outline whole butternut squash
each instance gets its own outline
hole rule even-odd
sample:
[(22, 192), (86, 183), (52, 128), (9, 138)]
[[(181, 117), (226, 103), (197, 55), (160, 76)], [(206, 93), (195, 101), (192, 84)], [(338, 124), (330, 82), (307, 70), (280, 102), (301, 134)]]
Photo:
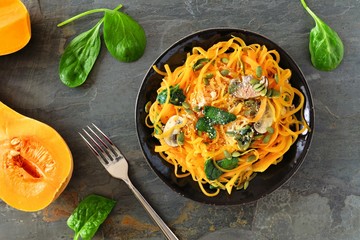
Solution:
[(21, 49), (26, 46), (29, 41), (31, 37), (31, 31), (30, 16), (24, 4), (19, 0), (0, 0), (0, 56), (12, 53), (17, 51)]
[(20, 114), (0, 102), (0, 198), (9, 205), (19, 210), (26, 211), (37, 211), (46, 207), (54, 201), (63, 191), (67, 185), (72, 175), (73, 167), (73, 162), (72, 155), (66, 143), (56, 130), (43, 123)]

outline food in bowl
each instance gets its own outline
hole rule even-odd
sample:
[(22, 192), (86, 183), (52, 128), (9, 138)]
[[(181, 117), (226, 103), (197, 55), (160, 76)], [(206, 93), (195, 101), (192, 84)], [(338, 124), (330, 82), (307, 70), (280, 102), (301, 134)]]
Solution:
[(177, 178), (190, 177), (197, 182), (204, 195), (211, 197), (216, 196), (224, 189), (229, 195), (236, 189), (246, 189), (256, 173), (266, 171), (271, 165), (279, 163), (300, 134), (306, 134), (310, 129), (303, 116), (304, 103), (305, 99), (302, 93), (291, 85), (290, 81), (291, 75), (291, 69), (283, 69), (279, 66), (280, 56), (276, 50), (268, 50), (265, 45), (255, 44), (248, 45), (239, 37), (232, 37), (226, 41), (220, 41), (206, 50), (200, 47), (193, 47), (191, 52), (187, 54), (184, 64), (173, 70), (165, 63), (163, 72), (154, 66), (154, 70), (163, 77), (161, 84), (157, 91), (156, 101), (146, 103), (146, 125), (153, 130), (153, 136), (159, 142), (154, 149), (164, 160), (174, 166), (174, 173)]

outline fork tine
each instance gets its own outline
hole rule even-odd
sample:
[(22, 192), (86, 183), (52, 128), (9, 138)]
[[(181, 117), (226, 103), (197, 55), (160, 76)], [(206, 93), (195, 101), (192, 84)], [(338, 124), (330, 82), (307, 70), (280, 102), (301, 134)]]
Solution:
[[(107, 135), (101, 130), (93, 123), (92, 124), (97, 131), (99, 131), (99, 132), (109, 144), (110, 145), (112, 150), (118, 155), (116, 156), (122, 156), (121, 152), (120, 151)], [(104, 142), (101, 143), (105, 144)]]
[[(107, 158), (103, 156), (100, 151), (93, 147), (92, 145), (87, 139), (84, 135), (79, 132), (79, 134), (93, 153), (98, 159), (102, 164), (102, 165), (106, 166), (108, 164), (109, 160), (105, 159)], [(85, 130), (84, 132), (88, 135), (88, 134)], [(91, 139), (91, 136), (90, 137)]]
[[(112, 151), (111, 144), (107, 144), (90, 126), (87, 126), (87, 127), (96, 138), (98, 141), (91, 139), (99, 146), (97, 147), (102, 147), (99, 145), (98, 144), (99, 141), (104, 148), (105, 148), (108, 155), (112, 160), (115, 160), (118, 154), (114, 151)], [(101, 132), (99, 128), (97, 128), (98, 132), (99, 130), (102, 136), (103, 134), (104, 139), (108, 140), (107, 139), (106, 135), (104, 136), (103, 132)], [(88, 133), (89, 137), (91, 137), (90, 134), (89, 135)]]

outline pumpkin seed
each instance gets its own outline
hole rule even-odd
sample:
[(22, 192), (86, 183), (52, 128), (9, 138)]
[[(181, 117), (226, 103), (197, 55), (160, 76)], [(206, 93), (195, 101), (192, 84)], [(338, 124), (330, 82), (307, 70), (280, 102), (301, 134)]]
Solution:
[(210, 61), (209, 59), (205, 58), (200, 58), (202, 59), (198, 59), (193, 66), (193, 71), (196, 71), (202, 68), (206, 63)]
[(267, 92), (267, 88), (264, 87), (264, 89), (260, 91), (260, 95), (263, 96), (265, 96)]
[(190, 109), (190, 107), (191, 107), (189, 103), (185, 102), (183, 102), (182, 105), (185, 109)]
[(252, 115), (253, 115), (254, 111), (253, 113), (253, 110), (249, 109), (245, 111), (244, 110), (244, 115), (248, 117)]
[(261, 134), (259, 135), (254, 136), (254, 140), (258, 140), (263, 138), (265, 136)]
[(241, 155), (241, 153), (237, 151), (235, 151), (231, 154), (233, 158), (234, 157), (240, 157)]
[(259, 80), (258, 80), (254, 78), (253, 77), (250, 81), (251, 86), (252, 85), (256, 85), (255, 84), (259, 83)]
[(272, 89), (271, 97), (279, 97), (280, 96), (280, 92), (274, 89)]
[(232, 155), (226, 150), (224, 150), (224, 154), (226, 159), (231, 159), (232, 157)]
[(214, 74), (213, 73), (209, 73), (205, 75), (206, 80), (207, 79), (210, 79), (214, 77)]
[(227, 76), (230, 72), (228, 69), (224, 69), (220, 71), (220, 74), (223, 76)]
[(248, 155), (247, 162), (251, 162), (255, 160), (256, 160), (256, 156), (254, 155), (250, 155), (249, 157)]
[(259, 82), (253, 85), (253, 89), (257, 89), (263, 86), (263, 84)]
[(20, 152), (14, 150), (10, 150), (9, 155), (10, 153), (10, 156), (14, 157), (20, 155)]
[(196, 106), (192, 109), (196, 112), (198, 112), (202, 109), (198, 106)]
[(261, 66), (257, 66), (256, 71), (256, 75), (259, 79), (262, 75), (262, 67)]
[(267, 97), (271, 97), (273, 91), (274, 90), (270, 88), (269, 90), (268, 88), (266, 95)]
[(236, 189), (236, 190), (240, 190), (243, 189), (244, 185), (245, 184), (241, 184), (237, 186)]
[(148, 101), (145, 106), (145, 112), (148, 113), (149, 113), (150, 108), (152, 104), (152, 102), (150, 101)]
[(195, 113), (190, 109), (185, 109), (186, 113), (191, 114)]
[(185, 132), (179, 132), (181, 133), (177, 134), (177, 140), (176, 138), (178, 145), (183, 145), (184, 143), (185, 138), (184, 133)]
[(247, 189), (249, 185), (249, 181), (245, 181), (244, 183), (244, 187), (243, 187), (245, 191)]
[(266, 144), (270, 141), (271, 135), (272, 134), (269, 134), (265, 136), (262, 141), (265, 145)]
[(249, 177), (249, 181), (253, 179), (254, 179), (254, 177), (258, 174), (256, 172), (254, 173)]
[(13, 138), (10, 143), (10, 144), (14, 146), (19, 144), (20, 143), (20, 139), (18, 138)]
[(229, 59), (225, 57), (223, 57), (222, 59), (221, 57), (221, 62), (227, 64), (229, 61)]
[(265, 87), (265, 85), (261, 83), (257, 83), (259, 84), (255, 84), (253, 87), (254, 91), (259, 92), (261, 92)]
[(270, 127), (269, 127), (266, 129), (268, 133), (273, 134), (274, 132), (274, 128)]

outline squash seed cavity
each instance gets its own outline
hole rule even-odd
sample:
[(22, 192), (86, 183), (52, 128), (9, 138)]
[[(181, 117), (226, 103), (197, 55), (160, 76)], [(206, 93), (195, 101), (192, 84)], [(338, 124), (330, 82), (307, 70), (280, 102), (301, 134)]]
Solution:
[(49, 172), (55, 167), (55, 163), (50, 154), (41, 144), (37, 142), (32, 139), (25, 139), (13, 138), (10, 142), (10, 148), (7, 155), (6, 168), (12, 171), (16, 171), (20, 173), (19, 176), (24, 177), (30, 177), (35, 179), (42, 178), (44, 174)]

